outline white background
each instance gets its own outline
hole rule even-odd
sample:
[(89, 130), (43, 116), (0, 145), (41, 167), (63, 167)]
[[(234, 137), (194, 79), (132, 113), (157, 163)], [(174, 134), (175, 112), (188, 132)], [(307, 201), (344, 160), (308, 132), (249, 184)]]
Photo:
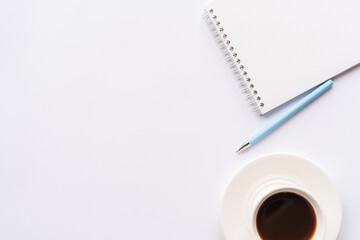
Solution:
[(139, 1), (91, 0), (36, 1), (2, 0), (0, 4), (0, 239), (13, 240), (69, 239), (184, 240), (224, 240), (219, 221), (219, 211), (222, 195), (227, 183), (243, 164), (257, 156), (274, 152), (287, 152), (303, 155), (318, 163), (331, 177), (339, 189), (343, 204), (343, 224), (339, 239), (346, 240), (360, 235), (359, 220), (360, 210), (358, 203), (360, 195), (359, 182), (360, 130), (358, 126), (360, 119), (359, 97), (360, 85), (360, 68), (355, 69), (337, 78), (329, 91), (252, 148), (236, 156), (234, 152), (247, 137), (274, 117), (278, 111), (262, 118), (250, 111), (239, 88), (201, 16), (203, 12), (203, 0), (193, 1), (143, 0)]

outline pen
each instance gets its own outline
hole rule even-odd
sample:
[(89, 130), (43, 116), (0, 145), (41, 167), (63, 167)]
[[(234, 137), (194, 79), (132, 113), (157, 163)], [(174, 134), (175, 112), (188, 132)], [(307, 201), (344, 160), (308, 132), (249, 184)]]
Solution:
[(331, 79), (324, 82), (312, 91), (302, 99), (289, 109), (284, 112), (280, 116), (267, 126), (262, 129), (248, 139), (237, 151), (238, 152), (248, 147), (253, 145), (268, 134), (273, 130), (284, 122), (297, 112), (307, 105), (324, 92), (332, 86), (333, 82)]

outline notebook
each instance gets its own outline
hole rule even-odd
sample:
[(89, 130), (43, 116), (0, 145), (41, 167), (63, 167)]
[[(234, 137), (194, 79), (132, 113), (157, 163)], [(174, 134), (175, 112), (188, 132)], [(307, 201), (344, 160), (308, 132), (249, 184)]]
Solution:
[(211, 26), (223, 50), (226, 54), (236, 76), (241, 80), (253, 103), (262, 115), (266, 113), (291, 99), (354, 66), (360, 63), (360, 0), (220, 0), (216, 0), (206, 5), (206, 17)]

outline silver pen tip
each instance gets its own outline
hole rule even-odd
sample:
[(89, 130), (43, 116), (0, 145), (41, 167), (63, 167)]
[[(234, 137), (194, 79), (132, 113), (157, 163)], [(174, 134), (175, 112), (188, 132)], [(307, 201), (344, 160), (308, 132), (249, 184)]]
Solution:
[(250, 146), (250, 143), (249, 142), (245, 142), (236, 152), (237, 153), (246, 148)]

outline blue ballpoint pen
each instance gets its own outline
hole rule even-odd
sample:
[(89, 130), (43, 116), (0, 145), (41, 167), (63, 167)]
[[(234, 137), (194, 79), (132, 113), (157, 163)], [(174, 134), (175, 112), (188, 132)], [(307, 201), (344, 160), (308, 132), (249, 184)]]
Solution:
[(268, 134), (273, 130), (284, 122), (316, 98), (332, 86), (333, 82), (331, 79), (330, 79), (321, 84), (293, 106), (289, 109), (283, 113), (274, 121), (267, 126), (265, 127), (248, 139), (237, 151), (238, 152), (252, 145), (253, 145)]

